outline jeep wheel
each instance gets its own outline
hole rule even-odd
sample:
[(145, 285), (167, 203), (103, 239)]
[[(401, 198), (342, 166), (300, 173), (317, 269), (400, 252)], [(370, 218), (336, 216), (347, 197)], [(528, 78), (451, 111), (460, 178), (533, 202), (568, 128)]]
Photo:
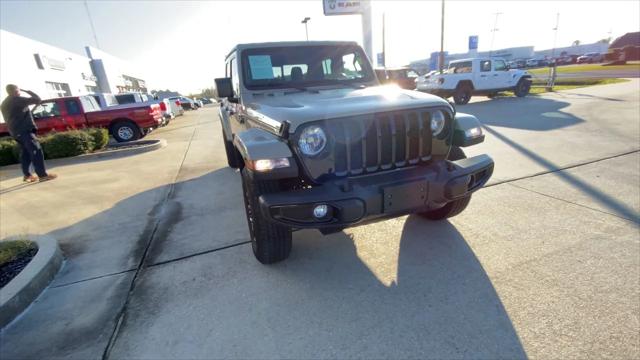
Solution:
[(125, 142), (137, 140), (141, 138), (142, 134), (138, 126), (130, 121), (120, 121), (111, 126), (111, 133), (114, 138), (117, 142)]
[(529, 93), (531, 85), (531, 81), (528, 79), (520, 79), (516, 86), (514, 90), (515, 95), (518, 97), (523, 97), (527, 95)]
[(253, 252), (257, 260), (264, 264), (276, 263), (285, 259), (289, 256), (292, 245), (292, 232), (290, 228), (283, 226), (274, 224), (264, 217), (259, 208), (259, 195), (280, 191), (279, 181), (275, 180), (255, 180), (249, 169), (245, 168), (241, 170), (244, 199), (246, 212)]
[(224, 128), (221, 123), (222, 133), (222, 139), (224, 143), (225, 150), (228, 164), (229, 167), (234, 169), (239, 168), (241, 164), (237, 154), (237, 152), (232, 142), (227, 140), (225, 134)]
[[(462, 198), (453, 201), (448, 203), (444, 206), (440, 208), (419, 213), (419, 215), (431, 220), (440, 220), (452, 217), (457, 215), (464, 211), (468, 205), (471, 199), (471, 194)], [(466, 156), (461, 148), (457, 147), (452, 147), (448, 157), (448, 160), (454, 161), (466, 158)]]
[(466, 104), (470, 101), (471, 95), (471, 88), (467, 85), (460, 85), (455, 91), (454, 96), (453, 94), (454, 101), (456, 105), (462, 105)]

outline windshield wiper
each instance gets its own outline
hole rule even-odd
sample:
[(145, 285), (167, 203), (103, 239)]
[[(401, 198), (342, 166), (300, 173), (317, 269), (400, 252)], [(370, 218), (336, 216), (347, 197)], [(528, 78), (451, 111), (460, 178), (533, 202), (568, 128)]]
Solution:
[(360, 83), (345, 83), (337, 82), (333, 84), (330, 85), (338, 85), (355, 89), (363, 89), (367, 87), (367, 85)]

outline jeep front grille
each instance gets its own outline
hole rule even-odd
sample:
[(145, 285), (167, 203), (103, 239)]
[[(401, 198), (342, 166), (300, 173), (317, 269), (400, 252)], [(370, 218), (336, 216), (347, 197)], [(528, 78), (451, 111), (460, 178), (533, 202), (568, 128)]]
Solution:
[(325, 122), (329, 133), (333, 135), (333, 141), (334, 167), (332, 172), (337, 176), (357, 175), (391, 169), (415, 164), (431, 159), (432, 139), (430, 124), (430, 115), (427, 110), (407, 111), (377, 114), (349, 119), (339, 119)]

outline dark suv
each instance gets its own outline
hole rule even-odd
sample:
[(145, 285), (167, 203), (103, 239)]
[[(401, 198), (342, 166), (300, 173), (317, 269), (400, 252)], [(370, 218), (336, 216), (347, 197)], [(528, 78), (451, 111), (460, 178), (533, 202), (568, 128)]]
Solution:
[(473, 192), (481, 188), (492, 175), (494, 163), (488, 155), (466, 158), (461, 148), (482, 142), (484, 138), (480, 124), (473, 116), (457, 113), (450, 103), (436, 96), (389, 86), (381, 86), (365, 54), (355, 42), (288, 42), (237, 45), (226, 58), (226, 78), (216, 79), (217, 94), (223, 99), (220, 110), (222, 132), (229, 167), (240, 168), (248, 223), (254, 255), (261, 263), (272, 263), (288, 258), (292, 244), (292, 229), (315, 228), (324, 233), (334, 232), (357, 224), (414, 213), (436, 220), (457, 215), (467, 207)]

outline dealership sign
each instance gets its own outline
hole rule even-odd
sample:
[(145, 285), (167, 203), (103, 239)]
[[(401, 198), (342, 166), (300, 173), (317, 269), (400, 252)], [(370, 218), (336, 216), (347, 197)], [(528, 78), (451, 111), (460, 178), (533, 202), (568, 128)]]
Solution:
[(469, 36), (468, 49), (471, 50), (477, 50), (478, 48), (478, 41), (479, 39), (477, 35), (472, 35), (474, 36)]
[(323, 7), (325, 15), (344, 15), (359, 14), (363, 13), (364, 1), (356, 1), (334, 0), (323, 0)]

